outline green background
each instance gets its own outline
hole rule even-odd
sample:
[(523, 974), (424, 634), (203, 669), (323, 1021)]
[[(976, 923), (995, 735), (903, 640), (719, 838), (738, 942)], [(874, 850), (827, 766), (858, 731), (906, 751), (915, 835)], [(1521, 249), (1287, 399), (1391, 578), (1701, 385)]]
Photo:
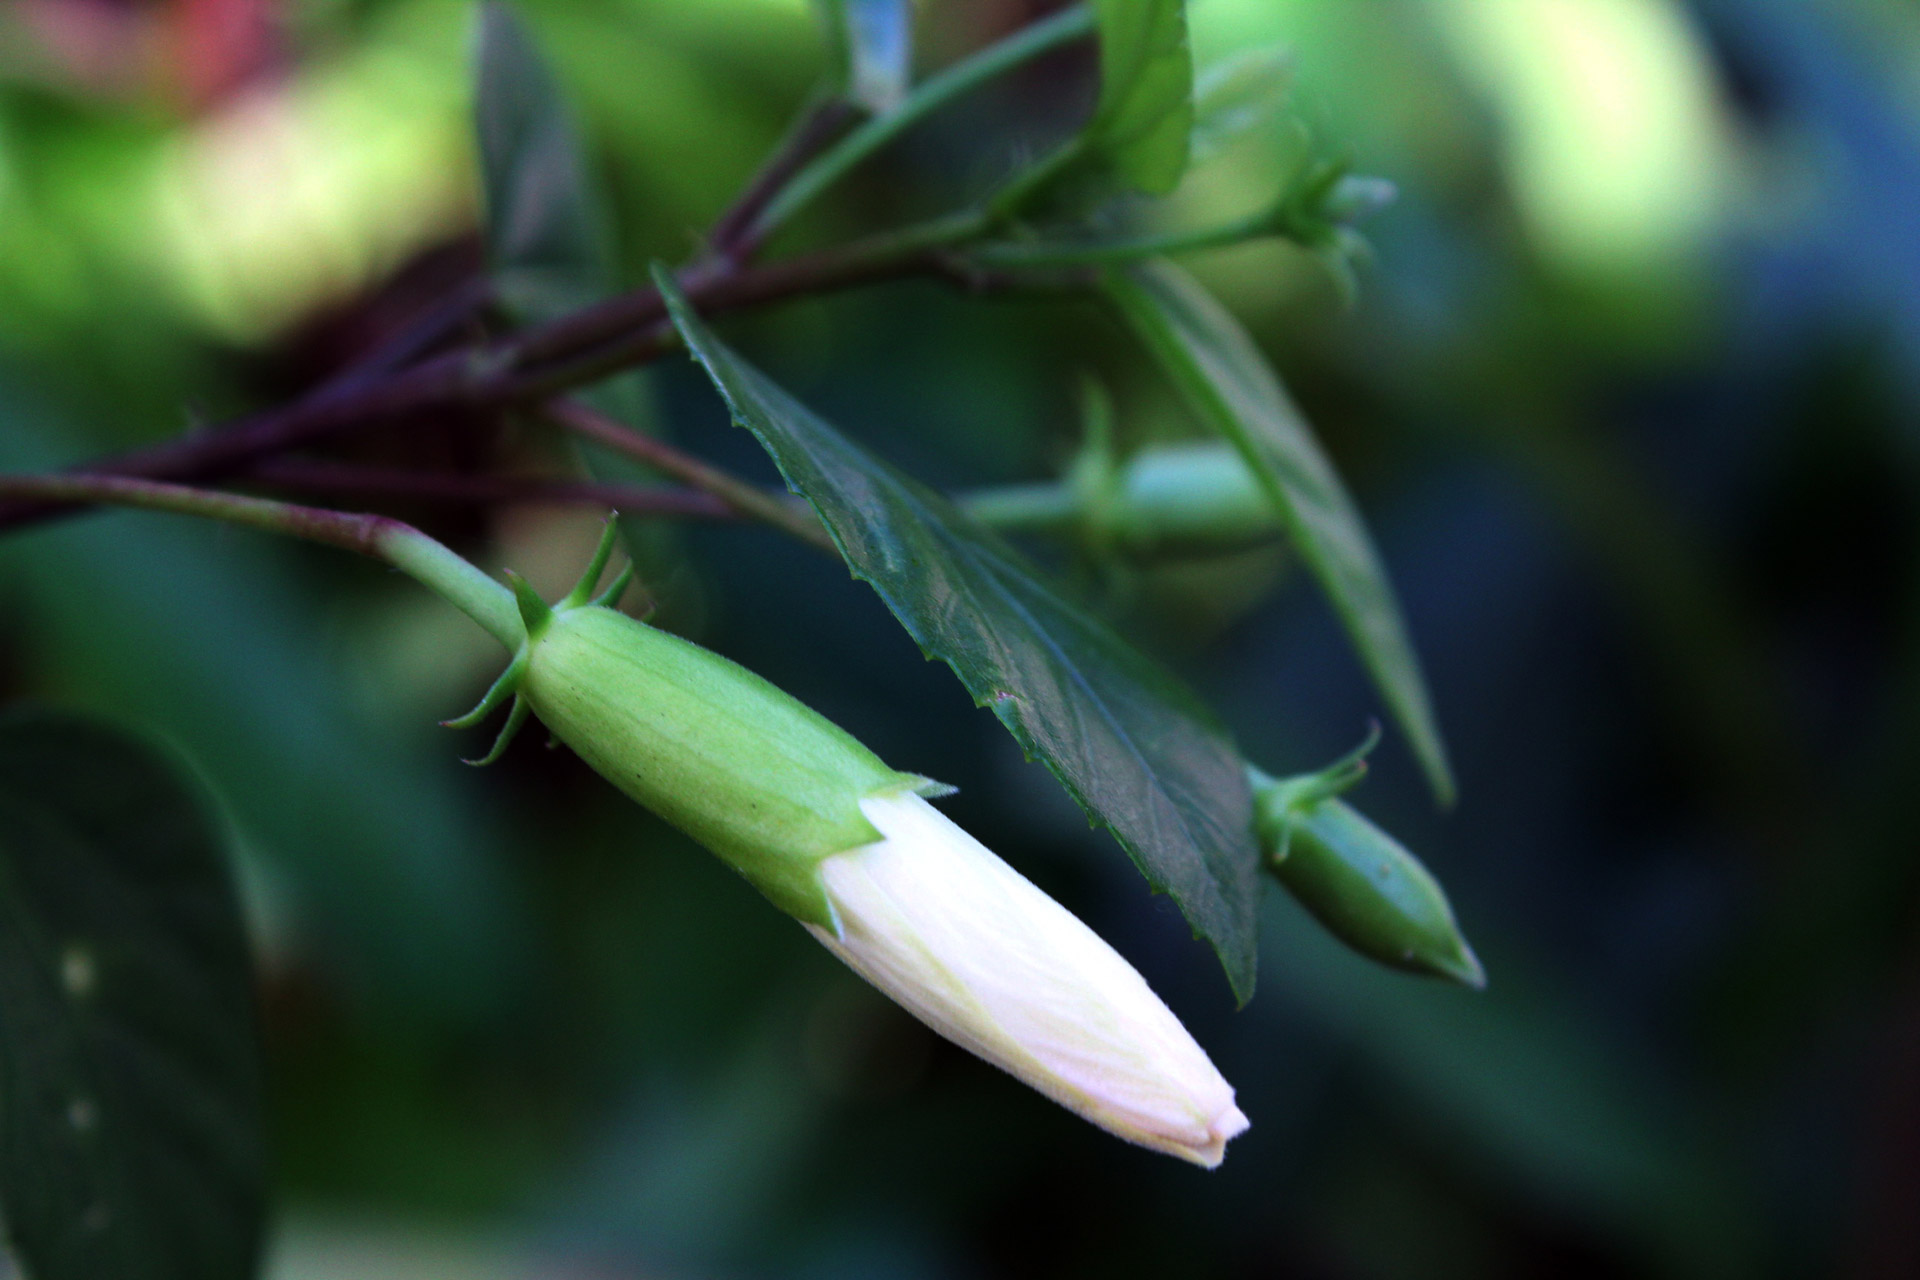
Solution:
[[(1255, 1125), (1213, 1175), (1124, 1147), (921, 1030), (713, 861), (529, 733), (486, 774), (456, 763), (485, 745), (431, 727), (469, 705), (498, 667), (491, 640), (396, 577), (336, 555), (153, 516), (90, 516), (0, 541), (0, 695), (107, 713), (177, 745), (226, 808), (259, 952), (277, 1202), (275, 1276), (1472, 1276), (1909, 1274), (1918, 1269), (1920, 961), (1914, 942), (1920, 777), (1920, 240), (1920, 19), (1888, 0), (1195, 0), (1191, 20), (1201, 60), (1276, 39), (1295, 51), (1298, 110), (1325, 145), (1400, 185), (1351, 310), (1312, 260), (1280, 244), (1211, 253), (1189, 264), (1256, 333), (1366, 509), (1400, 593), (1460, 775), (1461, 803), (1438, 814), (1402, 744), (1389, 740), (1357, 802), (1437, 871), (1492, 978), (1482, 996), (1381, 972), (1337, 949), (1271, 886), (1264, 893), (1260, 995), (1238, 1013), (1213, 958), (1049, 779), (839, 564), (755, 528), (689, 529), (648, 584), (666, 621), (804, 697), (899, 767), (960, 785), (948, 811), (1132, 958), (1214, 1055)], [(21, 1), (0, 10), (0, 467), (65, 464), (286, 399), (374, 344), (477, 266), (465, 5), (439, 0)], [(941, 489), (1049, 477), (1074, 450), (1081, 373), (1110, 382), (1129, 442), (1197, 430), (1117, 323), (1086, 301), (970, 299), (936, 283), (902, 283), (726, 322), (726, 339), (871, 450)], [(810, 89), (823, 49), (798, 0), (556, 0), (520, 5), (581, 117), (622, 280), (686, 255)], [(1199, 564), (1058, 563), (1133, 634), (1191, 678), (1270, 772), (1312, 769), (1353, 745), (1379, 707), (1308, 577), (1270, 550)], [(967, 100), (859, 171), (775, 246), (799, 247), (949, 207), (1093, 103), (1090, 59), (1064, 54)], [(563, 591), (593, 545), (595, 513), (392, 507), (477, 556)], [(519, 427), (446, 415), (333, 447), (347, 461), (462, 469), (568, 466), (551, 442)], [(652, 423), (691, 450), (769, 481), (772, 468), (677, 356), (646, 376)], [(1192, 226), (1257, 204), (1281, 177), (1277, 148), (1256, 137), (1193, 176), (1161, 217)], [(932, 1), (920, 8), (922, 66), (937, 66), (1032, 17), (1039, 5)]]

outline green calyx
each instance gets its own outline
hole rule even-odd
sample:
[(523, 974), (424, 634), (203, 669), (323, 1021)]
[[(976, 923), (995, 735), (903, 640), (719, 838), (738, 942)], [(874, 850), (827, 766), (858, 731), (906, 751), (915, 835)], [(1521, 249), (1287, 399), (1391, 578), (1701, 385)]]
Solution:
[(1448, 979), (1477, 990), (1485, 987), (1485, 972), (1459, 928), (1442, 887), (1416, 856), (1339, 797), (1366, 776), (1366, 755), (1378, 739), (1377, 727), (1363, 746), (1324, 770), (1278, 780), (1248, 767), (1255, 800), (1255, 829), (1267, 858), (1267, 868), (1321, 924), (1353, 949), (1391, 967)]
[(1380, 741), (1381, 727), (1374, 721), (1360, 745), (1330, 765), (1312, 773), (1275, 780), (1250, 769), (1250, 776), (1255, 778), (1256, 809), (1263, 838), (1268, 841), (1268, 859), (1276, 868), (1290, 856), (1294, 818), (1324, 802), (1346, 793), (1363, 782), (1369, 769), (1367, 758)]
[(611, 783), (719, 856), (788, 913), (836, 932), (838, 924), (817, 872), (823, 859), (881, 839), (860, 808), (862, 798), (902, 789), (926, 792), (937, 784), (889, 768), (855, 739), (783, 691), (724, 657), (609, 608), (628, 581), (625, 572), (598, 597), (593, 590), (612, 553), (613, 525), (581, 582), (550, 606), (519, 578), (512, 580), (528, 639), (471, 715), (451, 723), (465, 728), (512, 699), (507, 728), (488, 758), (495, 758), (529, 713)]
[(600, 596), (592, 597), (593, 589), (604, 573), (618, 539), (617, 523), (609, 518), (587, 570), (565, 598), (550, 607), (524, 578), (510, 570), (506, 575), (526, 634), (509, 664), (470, 712), (442, 723), (443, 727), (461, 730), (477, 727), (511, 699), (509, 715), (488, 753), (463, 762), (480, 768), (497, 762), (525, 724), (532, 709), (519, 690), (528, 670), (531, 650), (551, 624), (556, 613), (588, 605), (604, 607), (619, 599), (633, 579), (634, 568), (630, 562)]

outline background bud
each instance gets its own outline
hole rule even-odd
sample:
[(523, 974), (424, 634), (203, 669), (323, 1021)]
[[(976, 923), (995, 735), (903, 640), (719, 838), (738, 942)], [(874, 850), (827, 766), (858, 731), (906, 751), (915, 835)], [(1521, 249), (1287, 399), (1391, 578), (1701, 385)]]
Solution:
[(1288, 804), (1286, 784), (1256, 785), (1256, 819), (1271, 871), (1310, 913), (1345, 943), (1379, 962), (1413, 972), (1445, 977), (1479, 990), (1485, 986), (1485, 971), (1459, 929), (1443, 889), (1421, 862), (1394, 838), (1337, 797)]
[(1223, 440), (1149, 446), (1133, 454), (1119, 469), (1114, 492), (1105, 512), (1113, 538), (1134, 553), (1216, 553), (1237, 551), (1275, 541), (1284, 533), (1274, 502), (1234, 448)]

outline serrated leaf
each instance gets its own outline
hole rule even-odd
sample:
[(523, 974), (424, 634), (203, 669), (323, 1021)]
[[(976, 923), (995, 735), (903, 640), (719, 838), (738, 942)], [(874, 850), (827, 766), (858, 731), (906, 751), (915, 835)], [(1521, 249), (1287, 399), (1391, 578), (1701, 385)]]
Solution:
[(1280, 382), (1240, 324), (1184, 271), (1163, 259), (1108, 272), (1105, 288), (1109, 298), (1209, 428), (1233, 442), (1259, 477), (1284, 518), (1293, 544), (1325, 589), (1394, 718), (1407, 735), (1437, 797), (1450, 803), (1455, 786), (1425, 684), (1392, 588), (1355, 504)]
[(1279, 119), (1290, 97), (1293, 80), (1293, 58), (1283, 46), (1266, 46), (1242, 50), (1207, 66), (1197, 77), (1194, 90), (1194, 116), (1190, 136), (1190, 163), (1196, 166), (1219, 154), (1238, 139)]
[(753, 431), (792, 487), (814, 507), (855, 575), (870, 583), (927, 654), (947, 662), (980, 705), (990, 707), (1030, 757), (1042, 760), (1092, 819), (1109, 827), (1153, 886), (1170, 893), (1195, 932), (1211, 942), (1241, 1003), (1252, 996), (1258, 854), (1251, 837), (1251, 797), (1237, 753), (1227, 735), (1192, 693), (1094, 617), (1058, 595), (1015, 551), (940, 496), (860, 449), (724, 345), (699, 321), (662, 272), (658, 278), (683, 336), (726, 400), (737, 423)]
[(875, 115), (892, 111), (904, 100), (911, 81), (912, 43), (912, 0), (817, 0), (834, 64), (833, 79), (846, 98)]
[(12, 1249), (34, 1280), (248, 1280), (258, 1263), (265, 1199), (260, 1063), (249, 956), (226, 860), (196, 794), (164, 756), (102, 725), (63, 717), (15, 714), (0, 721), (0, 1205)]
[(1187, 168), (1190, 134), (1194, 117), (1192, 60), (1188, 43), (1184, 0), (1093, 0), (1100, 48), (1101, 88), (1087, 136), (1129, 183), (1148, 194), (1163, 194), (1174, 189)]
[(503, 305), (520, 319), (540, 319), (590, 303), (603, 293), (607, 268), (604, 234), (587, 192), (584, 161), (576, 130), (558, 85), (520, 20), (504, 4), (488, 3), (480, 11), (476, 65), (475, 114), (486, 212), (485, 237), (497, 292)]

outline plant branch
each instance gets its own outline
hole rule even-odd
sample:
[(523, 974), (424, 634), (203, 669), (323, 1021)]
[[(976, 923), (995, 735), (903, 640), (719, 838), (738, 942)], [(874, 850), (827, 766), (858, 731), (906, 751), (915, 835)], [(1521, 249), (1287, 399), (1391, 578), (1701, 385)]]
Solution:
[[(260, 458), (297, 448), (332, 434), (445, 406), (494, 407), (539, 400), (655, 357), (677, 345), (656, 290), (649, 287), (477, 349), (449, 352), (368, 382), (335, 382), (292, 404), (146, 449), (88, 463), (88, 473), (177, 480), (230, 476)], [(704, 314), (716, 314), (804, 294), (816, 294), (899, 276), (944, 270), (939, 247), (960, 242), (980, 226), (977, 215), (965, 215), (764, 266), (728, 273), (691, 268), (682, 275), (689, 296)], [(0, 530), (55, 515), (66, 504), (58, 501), (0, 501)]]
[(327, 385), (334, 389), (366, 385), (418, 361), (449, 340), (493, 298), (493, 287), (490, 279), (477, 277), (465, 280), (456, 288), (426, 308), (390, 339), (344, 370)]
[(716, 520), (736, 519), (738, 511), (709, 493), (686, 488), (563, 480), (505, 475), (464, 475), (368, 467), (301, 460), (273, 460), (251, 468), (243, 479), (286, 491), (371, 497), (449, 504), (587, 505), (613, 509), (621, 515)]
[(0, 475), (0, 498), (121, 506), (208, 518), (345, 549), (382, 561), (410, 575), (464, 612), (512, 650), (526, 638), (512, 592), (443, 545), (413, 527), (385, 516), (335, 511), (124, 476), (66, 473), (54, 475)]
[(1136, 261), (1145, 258), (1225, 246), (1264, 236), (1279, 236), (1298, 241), (1280, 224), (1276, 209), (1269, 208), (1216, 226), (1184, 231), (1084, 241), (1002, 241), (979, 244), (965, 251), (964, 260), (987, 268), (1026, 269), (1081, 267)]
[(1033, 58), (1093, 32), (1095, 20), (1085, 4), (1063, 10), (1023, 29), (928, 78), (892, 111), (870, 119), (794, 176), (770, 203), (753, 225), (752, 238), (760, 242), (870, 155), (947, 103)]
[(544, 406), (543, 412), (559, 426), (649, 465), (656, 470), (716, 498), (741, 515), (776, 527), (811, 545), (837, 555), (837, 548), (811, 510), (741, 479), (651, 437), (640, 434), (576, 401), (555, 401)]
[[(657, 291), (649, 286), (476, 348), (426, 356), (479, 299), (458, 295), (426, 317), (395, 346), (376, 355), (370, 365), (335, 379), (299, 401), (149, 448), (87, 463), (86, 473), (174, 481), (232, 476), (260, 459), (296, 449), (327, 436), (450, 406), (484, 409), (534, 403), (656, 357), (678, 344)], [(987, 232), (993, 217), (976, 209), (760, 267), (722, 257), (699, 262), (681, 271), (678, 281), (695, 308), (707, 315), (914, 274), (943, 275), (980, 285), (987, 277), (958, 266), (952, 251)], [(764, 206), (741, 234), (749, 247), (859, 159), (946, 101), (1015, 66), (1092, 30), (1092, 17), (1083, 6), (1044, 19), (927, 80), (896, 110), (873, 120), (801, 168), (769, 199), (752, 184), (740, 203)], [(74, 506), (41, 489), (34, 500), (0, 501), (0, 531), (39, 521)], [(768, 167), (770, 189), (786, 164), (777, 158)], [(810, 136), (795, 141), (794, 156), (819, 143)], [(418, 362), (396, 367), (418, 353)]]
[(841, 136), (860, 114), (860, 109), (839, 95), (817, 100), (806, 109), (784, 139), (708, 233), (708, 248), (715, 256), (735, 264), (751, 261), (764, 240), (758, 226), (760, 217), (796, 174)]

